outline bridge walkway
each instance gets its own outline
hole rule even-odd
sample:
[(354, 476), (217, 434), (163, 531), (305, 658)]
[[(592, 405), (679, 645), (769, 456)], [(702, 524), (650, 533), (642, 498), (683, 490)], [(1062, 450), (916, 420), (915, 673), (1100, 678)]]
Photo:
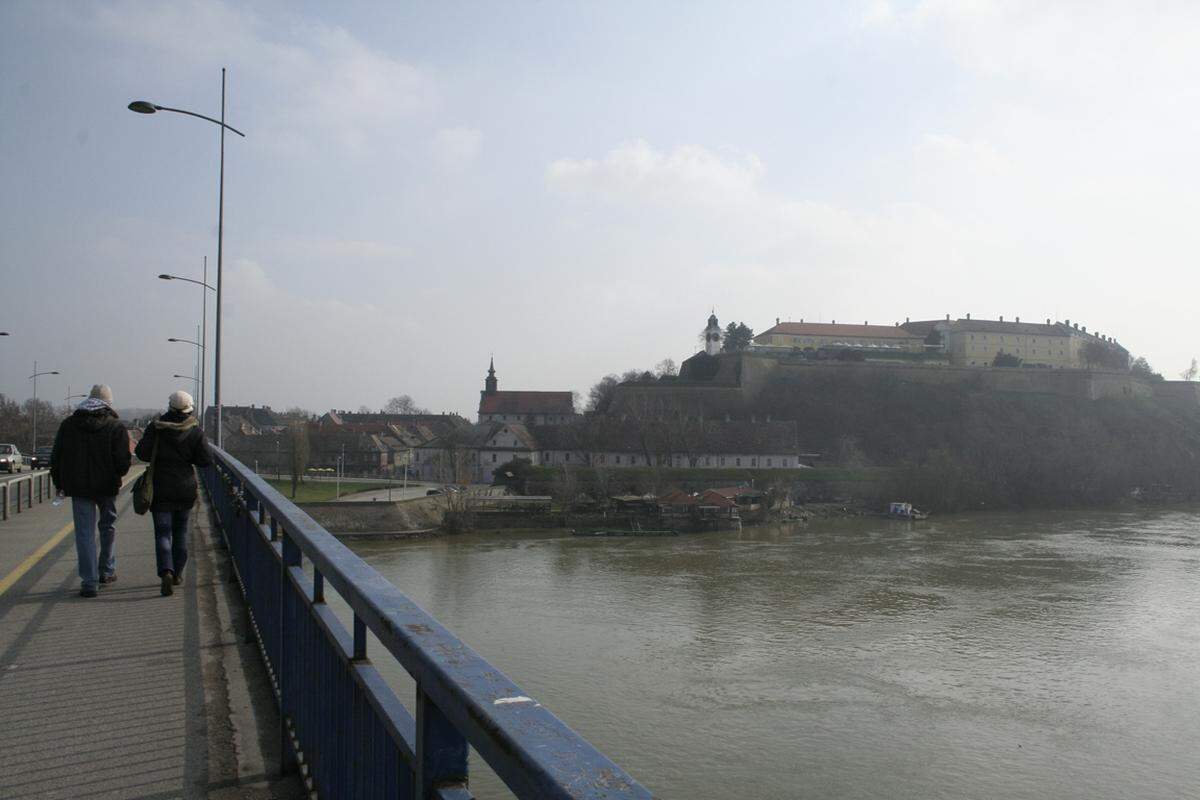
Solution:
[(247, 798), (288, 798), (304, 796), (298, 779), (278, 779), (278, 719), (256, 645), (246, 643), (244, 612), (224, 554), (209, 526), (207, 505), (196, 509), (189, 545), (191, 560), (175, 596), (161, 597), (155, 567), (151, 519), (133, 514), (127, 486), (117, 501), (117, 582), (103, 586), (97, 599), (80, 598), (69, 500), (57, 508), (46, 502), (0, 523), (0, 798)]

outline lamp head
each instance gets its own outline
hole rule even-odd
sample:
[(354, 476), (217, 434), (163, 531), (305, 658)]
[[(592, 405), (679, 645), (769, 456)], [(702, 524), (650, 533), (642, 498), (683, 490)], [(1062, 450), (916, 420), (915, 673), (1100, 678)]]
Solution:
[(159, 274), (157, 278), (165, 280), (171, 280), (175, 277), (169, 274)]
[(57, 371), (52, 371), (47, 374), (56, 375), (61, 374)]
[(180, 341), (176, 338), (171, 337), (173, 338), (168, 338), (167, 342), (177, 342)]
[(139, 113), (146, 114), (153, 114), (159, 109), (155, 104), (142, 100), (141, 100), (131, 102), (128, 106), (129, 110)]
[(10, 334), (8, 332), (0, 331), (0, 336), (9, 336)]

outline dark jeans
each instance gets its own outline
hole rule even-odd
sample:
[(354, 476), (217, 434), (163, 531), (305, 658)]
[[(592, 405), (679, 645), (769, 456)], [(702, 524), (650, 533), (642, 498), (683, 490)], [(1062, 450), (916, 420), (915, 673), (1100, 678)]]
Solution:
[[(115, 574), (115, 522), (117, 515), (114, 497), (89, 498), (72, 497), (72, 506), (79, 575), (84, 589), (96, 589), (101, 574), (107, 577)], [(97, 529), (99, 533), (99, 552), (97, 552)]]
[(156, 558), (158, 574), (162, 575), (169, 570), (176, 576), (181, 575), (188, 558), (187, 539), (190, 509), (181, 511), (152, 511), (156, 544)]

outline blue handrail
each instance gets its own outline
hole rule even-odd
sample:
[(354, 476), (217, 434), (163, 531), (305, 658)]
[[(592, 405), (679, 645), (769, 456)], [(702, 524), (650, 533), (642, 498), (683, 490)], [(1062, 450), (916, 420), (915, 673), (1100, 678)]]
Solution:
[[(470, 744), (519, 798), (582, 799), (651, 798), (651, 793), (518, 687), (272, 487), (223, 450), (213, 447), (214, 465), (201, 472), (244, 595), (281, 712), (281, 747), (301, 772), (307, 784), (324, 798), (435, 798), (469, 800), (467, 756)], [(367, 630), (416, 681), (415, 720), (367, 658)], [(353, 611), (353, 630), (348, 632), (323, 599), (327, 581)], [(312, 565), (312, 580), (304, 572), (304, 559)]]

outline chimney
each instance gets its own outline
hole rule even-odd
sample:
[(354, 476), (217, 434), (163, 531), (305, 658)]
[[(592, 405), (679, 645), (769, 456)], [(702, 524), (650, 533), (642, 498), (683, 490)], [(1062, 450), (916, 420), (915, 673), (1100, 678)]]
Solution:
[(800, 320), (800, 324), (804, 324), (804, 318), (801, 318)]
[(1075, 330), (1077, 330), (1079, 329), (1079, 325), (1076, 321), (1073, 326)]
[(776, 325), (779, 325), (780, 323), (780, 318), (777, 317), (776, 320)]
[(1065, 320), (1065, 323), (1068, 328), (1072, 327), (1071, 326), (1071, 322), (1069, 318)]
[(948, 321), (950, 321), (950, 315), (948, 312), (945, 316), (945, 320)]
[(895, 327), (899, 327), (900, 325), (900, 323), (898, 322), (895, 323)]
[(1083, 325), (1082, 332), (1086, 334), (1087, 333), (1087, 329), (1085, 325), (1084, 327)]
[(966, 315), (966, 320), (970, 320), (971, 318), (971, 314), (968, 312)]
[(910, 322), (910, 318), (908, 317), (906, 317), (905, 322), (905, 324), (908, 324)]
[(865, 319), (863, 325), (865, 326), (869, 325), (869, 322), (866, 320)]
[(1047, 318), (1046, 321), (1046, 325), (1050, 325), (1051, 323), (1051, 322), (1050, 318)]
[(1005, 316), (1001, 315), (999, 317), (999, 322), (1003, 323), (1004, 321), (1004, 317)]
[(836, 320), (834, 319), (835, 320), (831, 320), (831, 324), (836, 324)]
[(1018, 315), (1015, 319), (1016, 323), (1020, 324), (1020, 318)]

